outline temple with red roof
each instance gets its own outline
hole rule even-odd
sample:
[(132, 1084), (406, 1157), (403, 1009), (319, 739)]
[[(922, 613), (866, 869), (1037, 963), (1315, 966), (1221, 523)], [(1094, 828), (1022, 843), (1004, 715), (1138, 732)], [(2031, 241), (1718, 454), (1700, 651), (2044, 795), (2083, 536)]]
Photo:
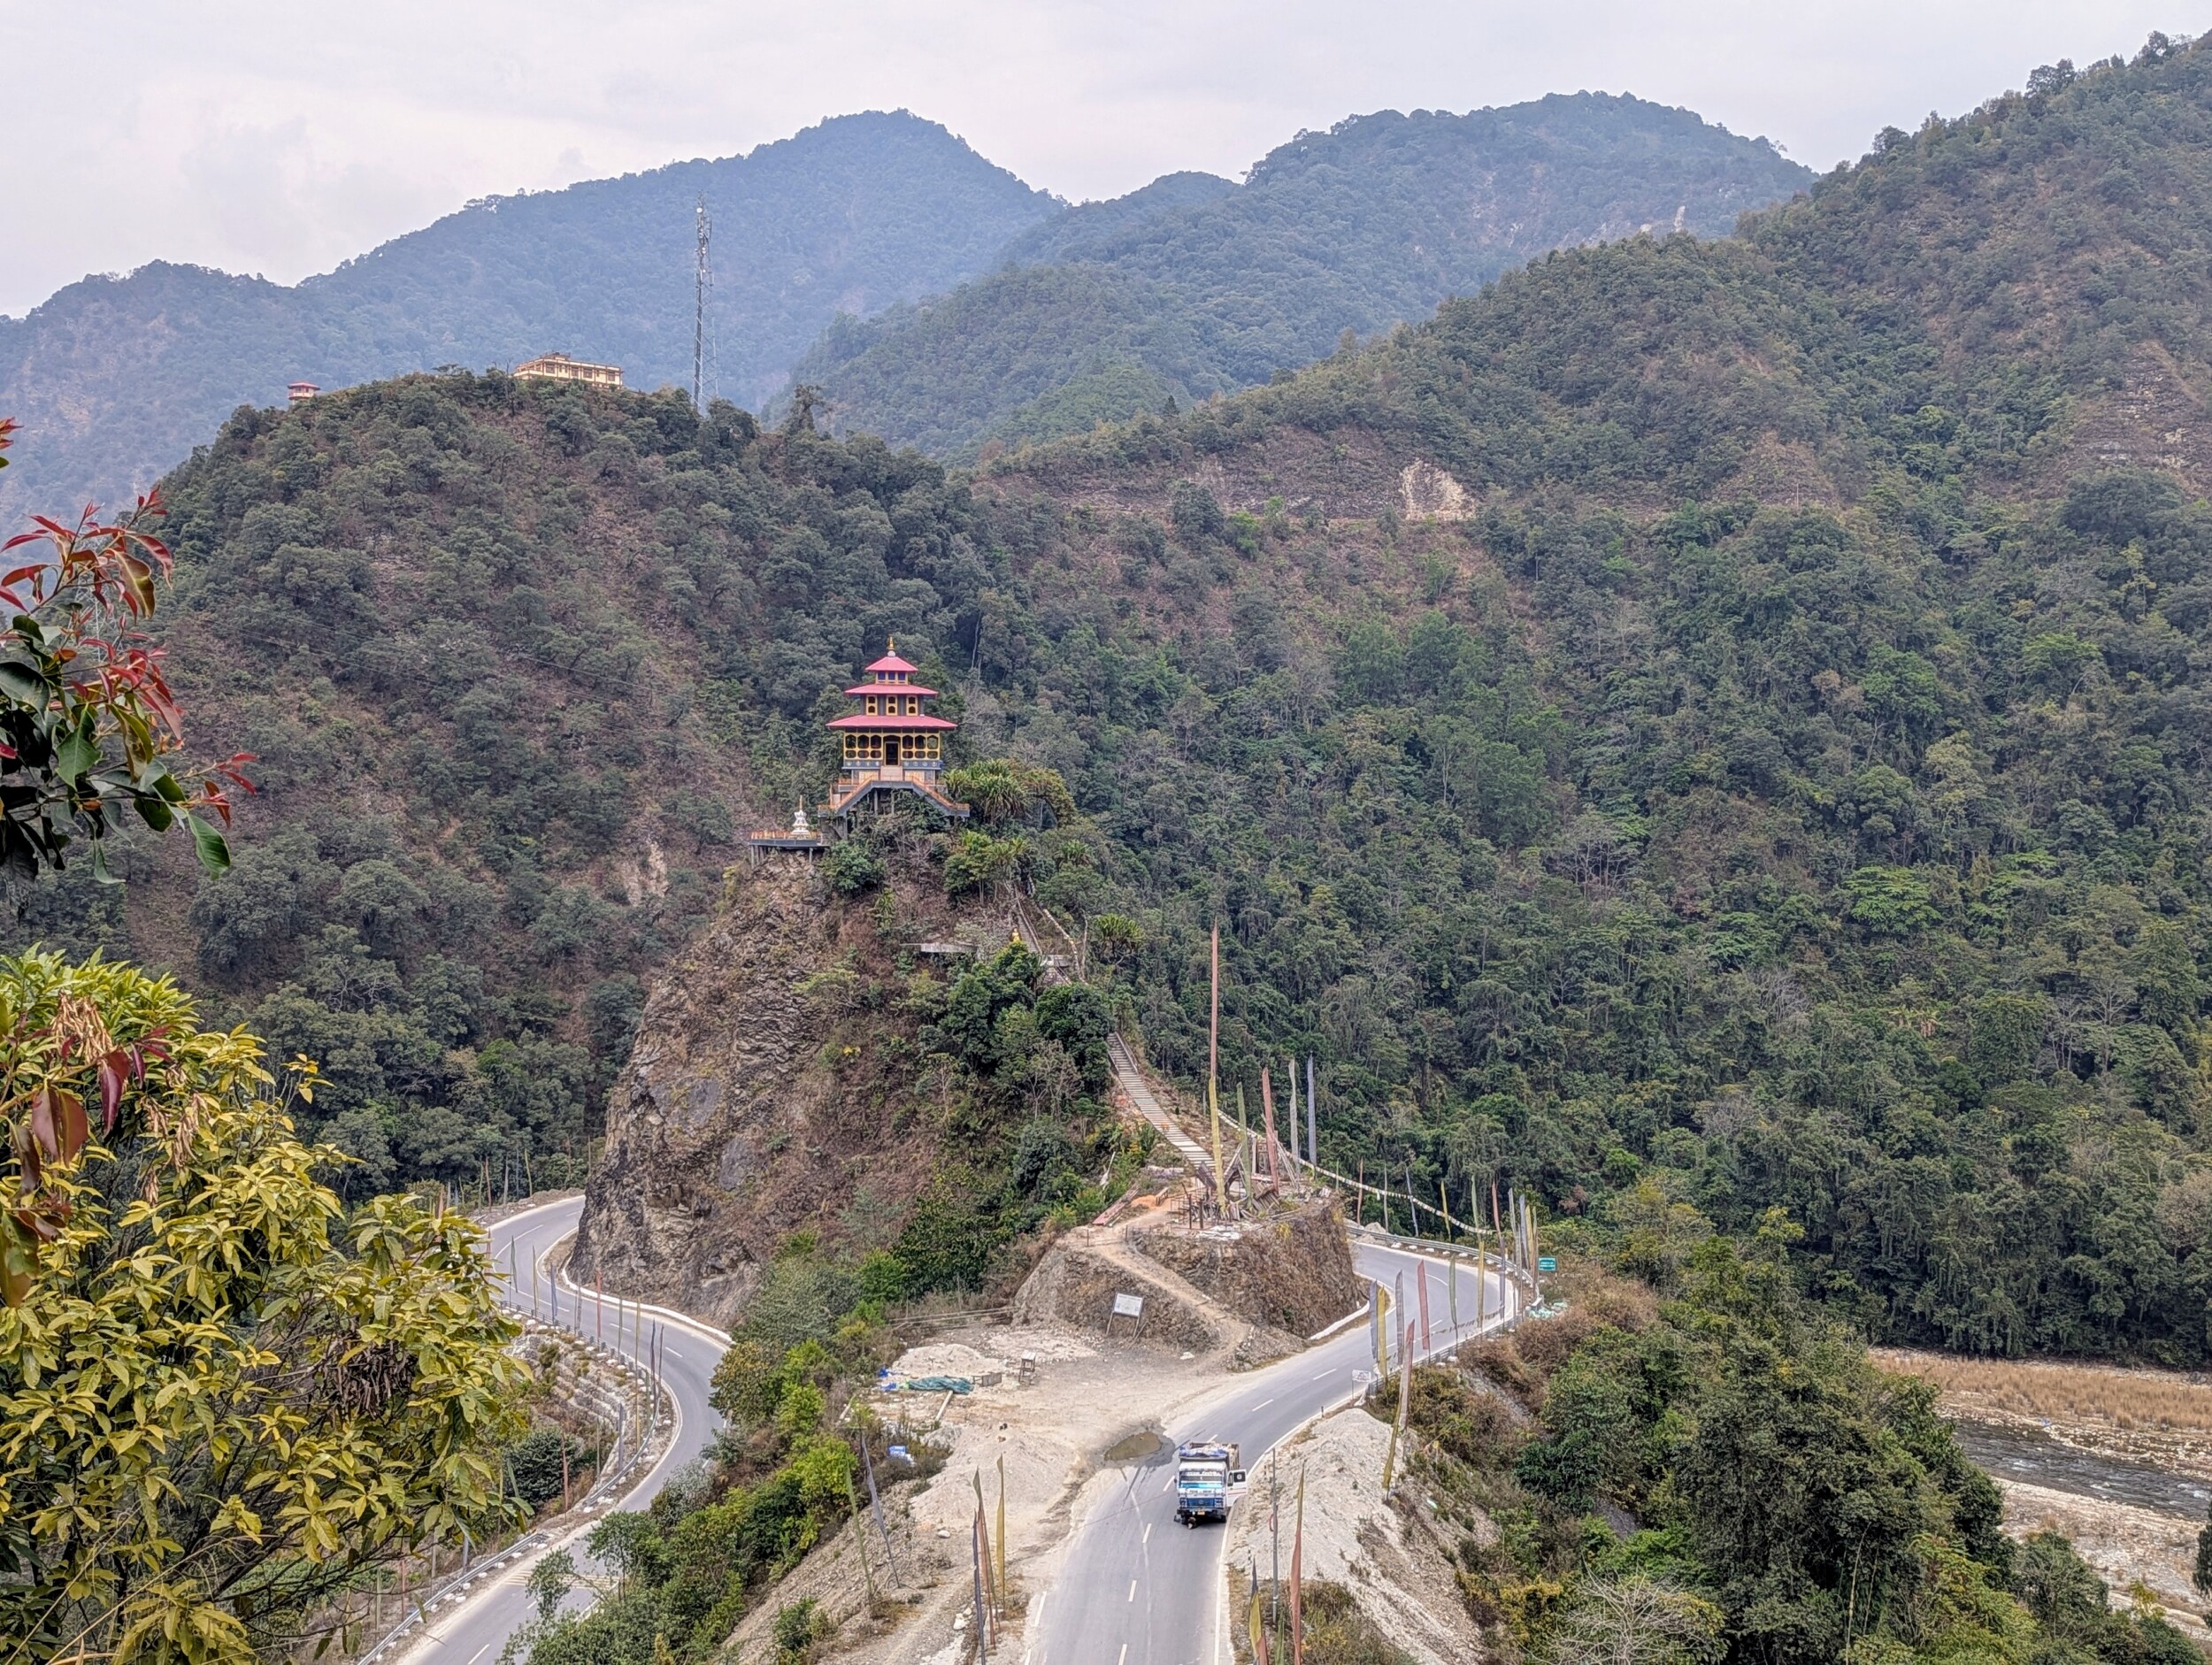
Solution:
[(826, 809), (830, 816), (849, 816), (875, 794), (912, 793), (953, 820), (967, 819), (969, 808), (947, 795), (939, 784), (945, 739), (958, 725), (927, 710), (939, 693), (915, 681), (917, 667), (896, 655), (895, 642), (887, 654), (865, 667), (862, 682), (843, 691), (856, 709), (827, 725), (841, 738), (842, 766)]

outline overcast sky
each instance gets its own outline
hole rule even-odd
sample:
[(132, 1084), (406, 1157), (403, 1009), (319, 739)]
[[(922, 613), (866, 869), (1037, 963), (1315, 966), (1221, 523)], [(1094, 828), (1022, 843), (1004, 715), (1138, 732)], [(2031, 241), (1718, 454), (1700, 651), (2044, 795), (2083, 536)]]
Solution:
[(1967, 110), (2047, 62), (2133, 53), (2152, 28), (2194, 35), (2212, 21), (2164, 0), (1187, 0), (1015, 4), (1003, 0), (393, 0), (345, 7), (304, 0), (0, 0), (0, 59), (10, 79), (6, 141), (0, 151), (0, 313), (18, 314), (74, 278), (166, 257), (295, 281), (477, 197), (746, 150), (835, 113), (902, 106), (940, 121), (1030, 182), (1077, 200), (1118, 194), (1179, 167), (1235, 175), (1297, 130), (1381, 107), (1461, 110), (1589, 88), (1678, 104), (1821, 168), (1862, 153), (1878, 127)]

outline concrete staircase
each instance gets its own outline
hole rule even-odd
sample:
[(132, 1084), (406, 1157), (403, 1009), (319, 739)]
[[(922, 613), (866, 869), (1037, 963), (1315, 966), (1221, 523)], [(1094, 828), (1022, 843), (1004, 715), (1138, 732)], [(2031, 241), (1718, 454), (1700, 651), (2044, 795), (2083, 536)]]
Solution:
[(1187, 1164), (1210, 1184), (1213, 1171), (1210, 1158), (1205, 1148), (1164, 1110), (1151, 1090), (1133, 1052), (1118, 1034), (1108, 1040), (1109, 1057), (1118, 1086), (1137, 1111), (1164, 1137)]

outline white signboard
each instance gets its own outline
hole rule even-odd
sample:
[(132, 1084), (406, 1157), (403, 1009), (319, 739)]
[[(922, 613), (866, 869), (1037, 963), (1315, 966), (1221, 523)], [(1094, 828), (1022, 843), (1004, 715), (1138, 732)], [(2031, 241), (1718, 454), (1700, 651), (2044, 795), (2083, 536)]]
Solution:
[(1117, 1293), (1114, 1298), (1111, 1316), (1135, 1318), (1141, 1316), (1145, 1299), (1140, 1295)]

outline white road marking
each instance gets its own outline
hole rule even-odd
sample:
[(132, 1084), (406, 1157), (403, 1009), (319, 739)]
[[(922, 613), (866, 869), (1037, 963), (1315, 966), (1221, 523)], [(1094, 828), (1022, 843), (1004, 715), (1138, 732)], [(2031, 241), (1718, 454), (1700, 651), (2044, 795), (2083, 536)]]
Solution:
[(1335, 1370), (1331, 1370), (1320, 1373), (1309, 1379), (1314, 1381), (1322, 1381), (1340, 1372)]
[(1121, 1645), (1120, 1652), (1118, 1657), (1117, 1665), (1122, 1665), (1125, 1659), (1129, 1646), (1125, 1642)]
[(1138, 1585), (1136, 1580), (1133, 1579), (1130, 1584), (1128, 1595), (1126, 1599), (1127, 1602), (1133, 1602)]
[(1149, 1534), (1153, 1528), (1153, 1523), (1148, 1523), (1145, 1527), (1141, 1542), (1144, 1544), (1148, 1544)]
[(490, 1645), (487, 1643), (478, 1650), (467, 1661), (467, 1665), (476, 1665), (476, 1661), (481, 1658), (488, 1650)]

